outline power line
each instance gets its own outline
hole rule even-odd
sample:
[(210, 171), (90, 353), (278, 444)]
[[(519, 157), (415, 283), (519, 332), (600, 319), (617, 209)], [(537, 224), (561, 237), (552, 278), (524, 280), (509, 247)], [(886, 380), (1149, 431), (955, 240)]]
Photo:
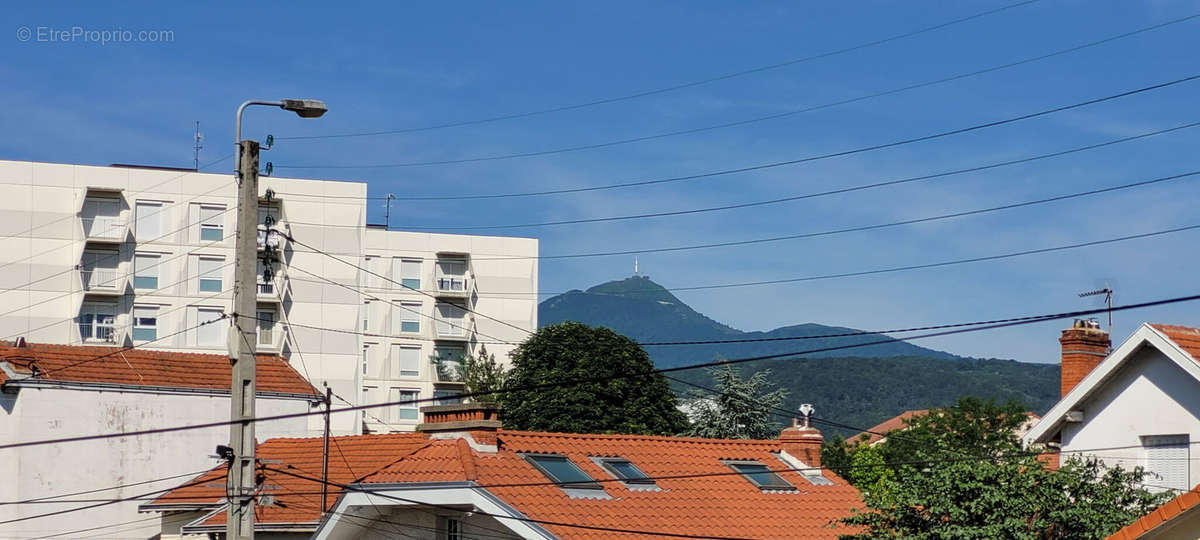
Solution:
[(314, 166), (310, 165), (283, 165), (279, 168), (306, 169), (345, 169), (394, 168), (471, 163), (533, 157), (604, 148), (682, 135), (692, 134), (777, 119), (866, 100), (980, 75), (1053, 57), (1155, 29), (1200, 17), (1200, 13), (1190, 16), (1081, 45), (1026, 59), (984, 69), (871, 94), (795, 110), (726, 123), (618, 140), (538, 151), (442, 160), (383, 164)]
[(396, 200), (464, 200), (508, 198), (576, 193), (669, 183), (762, 170), (805, 163), (918, 143), (1013, 123), (1105, 102), (1190, 82), (1200, 78), (1200, 74), (1186, 77), (1071, 104), (1008, 118), (920, 136), (845, 150), (800, 158), (708, 172), (647, 180), (642, 180), (595, 186), (515, 193), (441, 196), (421, 196), (397, 197)]
[[(1089, 196), (1093, 194), (1124, 190), (1131, 187), (1144, 186), (1194, 175), (1200, 172), (1190, 172), (1146, 181), (1136, 182), (1106, 188), (1069, 194), (1063, 196), (1034, 200), (1030, 202), (997, 206), (991, 206), (991, 208), (922, 218), (918, 220), (908, 220), (870, 226), (836, 230), (828, 233), (816, 233), (815, 235), (833, 234), (858, 230), (865, 230), (931, 221), (943, 220), (947, 218), (967, 216), (999, 210), (1006, 210), (1030, 205), (1054, 202), (1058, 200)], [(687, 210), (630, 216), (590, 218), (586, 220), (571, 220), (536, 223), (508, 224), (501, 226), (451, 227), (425, 227), (429, 229), (509, 229), (535, 227), (560, 226), (560, 224), (573, 224), (631, 220), (649, 217), (669, 217), (718, 210), (724, 210), (782, 202), (796, 198), (770, 200), (770, 202), (741, 204), (710, 209)], [(775, 236), (779, 239), (810, 238), (810, 235)], [(495, 257), (492, 260), (505, 258)]]
[[(26, 504), (47, 501), (64, 498), (95, 493), (103, 491), (108, 491), (154, 483), (186, 477), (193, 477), (207, 472), (211, 469), (206, 469), (198, 471), (139, 482), (118, 485), (110, 487), (46, 496), (14, 501), (8, 501), (0, 502), (0, 506)], [(77, 501), (64, 501), (67, 502), (79, 502)]]
[(973, 14), (934, 25), (852, 46), (781, 62), (675, 85), (570, 105), (455, 122), (442, 123), (418, 127), (366, 132), (304, 136), (278, 137), (277, 140), (306, 140), (336, 138), (361, 137), (408, 133), (495, 122), (579, 109), (654, 95), (702, 85), (824, 58), (839, 55), (925, 33), (1036, 2), (1038, 0), (1026, 0)]
[[(669, 373), (726, 365), (732, 365), (770, 359), (789, 358), (799, 358), (805, 355), (890, 343), (895, 340), (879, 340), (766, 355), (723, 360), (626, 374), (582, 378), (568, 383), (546, 383), (498, 390), (464, 393), (457, 396), (464, 398), (485, 396), (515, 391), (529, 391), (621, 379), (631, 379)], [(1112, 311), (1122, 311), (1146, 308), (1200, 300), (1200, 294), (1196, 294), (1112, 307), (1042, 315), (1035, 319), (1028, 318), (978, 327), (959, 328), (910, 336), (905, 340), (926, 339), (1023, 325), (1059, 319), (1079, 317)], [(235, 421), (216, 421), (206, 423), (131, 431), (78, 436), (0, 444), (0, 450), (63, 443), (185, 431), (230, 425)], [(403, 405), (433, 402), (445, 397), (438, 397), (367, 404), (331, 410), (337, 413)], [(256, 417), (248, 421), (259, 422), (323, 415), (324, 410)]]
[(182, 488), (198, 485), (202, 483), (218, 480), (223, 477), (213, 479), (207, 478), (203, 478), (187, 483), (169, 488), (146, 492), (130, 497), (115, 498), (111, 500), (78, 507), (61, 510), (0, 521), (0, 525), (2, 525), (35, 519), (60, 515), (106, 506), (123, 502), (141, 499), (149, 496), (167, 492)]
[[(1025, 250), (999, 254), (919, 264), (889, 267), (867, 270), (771, 280), (692, 286), (670, 288), (665, 290), (672, 292), (731, 288), (801, 282), (863, 276), (933, 268), (1005, 259), (1037, 254), (1056, 252), (1160, 236), (1197, 229), (1200, 225), (1189, 225), (1143, 233), (1044, 248)], [(551, 295), (568, 294), (572, 291), (546, 292), (528, 293), (536, 295)], [(659, 289), (646, 289), (643, 291), (633, 290), (626, 293), (648, 292), (659, 292)], [(523, 293), (514, 292), (503, 294), (518, 295)]]
[(126, 351), (141, 347), (176, 336), (225, 319), (229, 316), (223, 314), (220, 318), (209, 321), (203, 322), (176, 332), (172, 333), (128, 347), (115, 348), (112, 352), (107, 353), (94, 357), (55, 368), (43, 370), (43, 374), (47, 375), (69, 369), (115, 355), (121, 354)]

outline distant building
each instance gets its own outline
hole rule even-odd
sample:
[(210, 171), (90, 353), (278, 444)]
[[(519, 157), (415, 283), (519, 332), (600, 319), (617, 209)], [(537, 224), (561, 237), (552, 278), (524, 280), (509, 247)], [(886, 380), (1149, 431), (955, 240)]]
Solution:
[[(889, 434), (907, 429), (908, 425), (913, 419), (929, 415), (929, 409), (906, 411), (875, 426), (851, 438), (847, 442), (851, 444), (865, 444), (869, 446), (874, 446), (886, 442)], [(1026, 419), (1013, 433), (1018, 438), (1023, 438), (1030, 428), (1042, 418), (1033, 412), (1025, 412)]]
[(1098, 459), (1107, 465), (1119, 465), (1126, 469), (1142, 466), (1148, 474), (1144, 483), (1148, 489), (1188, 491), (1200, 483), (1200, 467), (1192, 467), (1195, 457), (1192, 451), (1200, 439), (1200, 329), (1156, 324), (1143, 324), (1118, 347), (1110, 352), (1110, 337), (1093, 321), (1076, 321), (1073, 327), (1062, 332), (1062, 398), (1023, 439), (1028, 446), (1060, 450), (1062, 457), (1076, 455)]
[[(216, 422), (229, 419), (230, 368), (228, 356), (92, 346), (0, 343), (0, 445)], [(113, 504), (95, 504), (95, 500), (122, 499), (157, 493), (188, 481), (195, 472), (210, 469), (217, 461), (211, 456), (218, 444), (229, 444), (229, 426), (175, 432), (58, 443), (0, 450), (0, 462), (6, 467), (5, 481), (0, 482), (0, 501), (39, 501), (35, 503), (0, 505), (0, 529), (5, 537), (28, 538), (59, 535), (71, 538), (122, 536), (148, 538), (160, 528), (137, 514), (138, 500), (118, 501)], [(263, 355), (258, 358), (257, 413), (261, 416), (308, 413), (324, 397), (281, 358)], [(306, 417), (258, 423), (257, 438), (305, 436), (308, 432)]]
[[(862, 505), (858, 491), (820, 465), (821, 433), (813, 428), (789, 427), (775, 440), (727, 440), (654, 436), (574, 434), (500, 430), (492, 409), (470, 405), (427, 407), (422, 433), (339, 437), (330, 442), (328, 509), (321, 508), (321, 438), (279, 439), (260, 444), (259, 455), (279, 462), (265, 473), (273, 505), (259, 509), (257, 530), (277, 538), (313, 538), (322, 539), (403, 537), (417, 539), (480, 538), (542, 539), (652, 537), (670, 534), (763, 538), (833, 538), (853, 530), (836, 523)], [(162, 512), (163, 540), (223, 532), (225, 513), (223, 490), (202, 483), (224, 471), (217, 468), (199, 478), (200, 484), (176, 490), (140, 509)]]
[[(277, 246), (274, 263), (258, 268), (258, 351), (281, 355), (317, 386), (329, 383), (338, 405), (432, 397), (461, 390), (450, 368), (440, 377), (433, 356), (451, 359), (477, 350), (482, 343), (500, 360), (537, 325), (537, 239), (437, 234), (391, 231), (367, 224), (366, 183), (269, 177), (260, 179), (259, 246)], [(139, 348), (225, 354), (228, 322), (218, 319), (231, 311), (236, 197), (234, 175), (136, 166), (103, 167), (0, 160), (0, 339), (71, 345), (134, 345)], [(334, 415), (334, 433), (360, 433), (364, 424), (373, 431), (411, 430), (420, 422), (416, 406), (374, 410), (367, 414)], [(411, 224), (416, 203), (396, 203), (391, 219)], [(309, 425), (315, 434), (322, 426), (316, 419)]]

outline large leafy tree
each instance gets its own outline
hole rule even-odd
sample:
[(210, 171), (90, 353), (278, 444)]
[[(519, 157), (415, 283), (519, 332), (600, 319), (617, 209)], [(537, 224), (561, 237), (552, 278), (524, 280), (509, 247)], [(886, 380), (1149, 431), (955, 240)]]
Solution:
[(963, 398), (954, 406), (909, 420), (906, 428), (893, 432), (879, 446), (852, 446), (827, 452), (844, 476), (862, 490), (867, 509), (842, 521), (862, 528), (860, 533), (843, 538), (959, 538), (1078, 539), (1103, 538), (1159, 505), (1170, 495), (1154, 494), (1139, 487), (1143, 471), (1106, 467), (1099, 460), (1067, 459), (1057, 471), (1047, 470), (1034, 454), (1023, 449), (1013, 430), (1027, 419), (1022, 406)]
[(778, 408), (787, 395), (784, 389), (767, 390), (770, 386), (770, 370), (760, 371), (745, 379), (734, 367), (727, 365), (712, 368), (708, 371), (718, 390), (716, 395), (710, 396), (702, 392), (692, 392), (690, 401), (687, 406), (692, 424), (687, 434), (698, 437), (734, 439), (772, 439), (778, 437), (780, 427), (769, 418), (773, 411)]
[(680, 410), (665, 378), (657, 373), (646, 375), (654, 367), (647, 353), (634, 341), (607, 328), (593, 327), (573, 322), (566, 322), (542, 328), (511, 352), (512, 368), (505, 380), (505, 391), (500, 396), (504, 426), (510, 429), (583, 433), (678, 434), (687, 428), (686, 418)]

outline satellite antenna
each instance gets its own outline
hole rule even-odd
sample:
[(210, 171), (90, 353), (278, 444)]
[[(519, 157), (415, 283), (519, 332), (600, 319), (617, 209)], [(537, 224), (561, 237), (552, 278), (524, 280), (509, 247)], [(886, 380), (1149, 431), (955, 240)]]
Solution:
[(1098, 301), (1102, 297), (1102, 301), (1107, 308), (1108, 326), (1108, 331), (1111, 336), (1112, 330), (1112, 306), (1114, 291), (1107, 283), (1104, 286), (1087, 292), (1079, 293), (1079, 298), (1092, 297), (1097, 297)]
[(202, 147), (203, 135), (199, 129), (199, 121), (195, 121), (194, 142), (193, 151), (194, 149), (194, 169), (198, 171), (199, 169), (199, 154)]

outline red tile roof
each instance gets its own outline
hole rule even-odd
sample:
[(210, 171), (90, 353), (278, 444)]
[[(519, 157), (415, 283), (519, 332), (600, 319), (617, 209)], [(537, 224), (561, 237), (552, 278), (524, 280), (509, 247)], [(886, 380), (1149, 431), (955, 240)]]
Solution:
[[(474, 451), (465, 439), (427, 439), (425, 434), (362, 435), (336, 438), (342, 455), (331, 449), (330, 480), (337, 483), (384, 484), (392, 483), (473, 481), (532, 520), (614, 528), (703, 535), (766, 538), (833, 538), (854, 530), (834, 524), (857, 508), (864, 508), (857, 490), (829, 471), (822, 472), (832, 485), (814, 485), (796, 471), (780, 472), (783, 478), (799, 489), (794, 492), (764, 492), (730, 469), (722, 460), (756, 460), (775, 470), (791, 467), (776, 455), (782, 448), (777, 440), (757, 441), (621, 435), (598, 435), (497, 431), (498, 452)], [(619, 456), (629, 460), (649, 476), (657, 478), (658, 491), (632, 490), (617, 482), (602, 482), (609, 499), (572, 498), (520, 456), (523, 452), (563, 454), (596, 480), (612, 479), (611, 475), (589, 459), (594, 456)], [(271, 486), (276, 500), (288, 506), (259, 508), (258, 522), (276, 524), (316, 523), (319, 519), (320, 483), (268, 471), (264, 484)], [(320, 477), (321, 438), (268, 440), (259, 446), (259, 457), (283, 461), (267, 467), (282, 468), (306, 477)], [(188, 501), (206, 504), (215, 508), (225, 493), (220, 487), (206, 487), (202, 485), (177, 490), (142, 508)], [(561, 538), (609, 538), (615, 533), (545, 523), (543, 527)], [(203, 522), (206, 527), (224, 524), (223, 511)], [(205, 475), (215, 481), (225, 470), (222, 465)], [(331, 506), (342, 491), (331, 487), (329, 499)]]
[(1106, 538), (1106, 540), (1134, 540), (1177, 517), (1200, 504), (1200, 484), (1193, 489), (1178, 496), (1165, 503), (1150, 513)]
[[(321, 484), (268, 470), (274, 468), (289, 471), (299, 475), (320, 478), (322, 473), (323, 439), (319, 438), (283, 438), (267, 440), (257, 446), (256, 458), (268, 461), (263, 493), (272, 495), (286, 506), (256, 506), (256, 521), (264, 523), (310, 524), (315, 526), (321, 517)], [(338, 484), (351, 484), (430, 443), (425, 435), (417, 433), (330, 437), (329, 481)], [(143, 506), (144, 510), (153, 510), (156, 506), (188, 504), (216, 508), (223, 504), (225, 498), (224, 479), (226, 467), (222, 465), (188, 482), (196, 485), (174, 490)], [(219, 512), (204, 522), (206, 526), (225, 526), (225, 512)], [(329, 488), (328, 504), (332, 506), (343, 491), (332, 484)]]
[(1200, 362), (1200, 329), (1189, 327), (1172, 325), (1156, 324), (1150, 324), (1150, 326), (1162, 333), (1182, 348), (1195, 360)]
[[(48, 344), (27, 344), (24, 348), (0, 341), (0, 360), (16, 373), (31, 376), (36, 371), (38, 380), (60, 382), (93, 383), (228, 391), (231, 383), (231, 371), (228, 357), (223, 355), (191, 353), (102, 346), (79, 346)], [(257, 390), (263, 392), (321, 395), (310, 383), (279, 356), (259, 355), (257, 365)], [(0, 385), (9, 382), (0, 370)]]
[(862, 444), (873, 445), (884, 439), (886, 434), (892, 431), (905, 428), (909, 419), (928, 414), (929, 409), (922, 409), (920, 410), (912, 410), (906, 411), (871, 428), (867, 431), (860, 434), (850, 439), (849, 442)]
[[(721, 460), (756, 460), (775, 470), (791, 467), (775, 454), (781, 450), (779, 441), (726, 440), (651, 436), (541, 433), (500, 430), (498, 453), (472, 451), (463, 440), (439, 440), (367, 478), (365, 483), (378, 483), (473, 480), (532, 520), (603, 527), (702, 535), (766, 538), (834, 538), (851, 530), (831, 527), (857, 507), (862, 508), (858, 492), (835, 474), (823, 472), (833, 485), (814, 485), (797, 472), (781, 472), (781, 476), (799, 489), (795, 492), (764, 492), (724, 464)], [(567, 457), (594, 479), (614, 478), (589, 458), (596, 456), (619, 456), (629, 460), (647, 475), (656, 478), (660, 491), (632, 490), (617, 482), (601, 483), (611, 499), (572, 498), (520, 456), (522, 452), (559, 454)], [(609, 538), (614, 533), (547, 524), (542, 526), (561, 538)]]

